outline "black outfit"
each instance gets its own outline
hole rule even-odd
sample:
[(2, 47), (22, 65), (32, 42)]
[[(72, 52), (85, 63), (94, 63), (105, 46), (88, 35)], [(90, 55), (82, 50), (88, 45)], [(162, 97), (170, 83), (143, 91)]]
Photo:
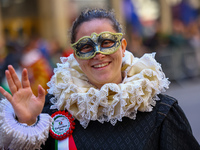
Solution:
[[(86, 129), (81, 126), (77, 120), (75, 120), (76, 125), (72, 135), (74, 139), (76, 146), (78, 150), (200, 150), (200, 146), (194, 137), (192, 133), (190, 125), (184, 113), (178, 104), (176, 99), (166, 95), (158, 94), (160, 99), (157, 103), (152, 112), (138, 112), (135, 120), (124, 117), (122, 122), (117, 122), (115, 126), (111, 125), (108, 121), (103, 124), (97, 121), (91, 121)], [(55, 150), (55, 140), (51, 137), (49, 137), (42, 149), (47, 150)], [(49, 94), (46, 97), (46, 101), (43, 113), (51, 114), (58, 110), (50, 110), (50, 105), (49, 99), (53, 96)]]

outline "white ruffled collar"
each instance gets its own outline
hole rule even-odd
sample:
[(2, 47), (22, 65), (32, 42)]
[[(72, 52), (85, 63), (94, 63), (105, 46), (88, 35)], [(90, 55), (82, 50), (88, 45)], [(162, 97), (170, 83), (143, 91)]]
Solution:
[(105, 121), (110, 121), (111, 125), (115, 125), (117, 121), (122, 121), (122, 117), (128, 117), (132, 119), (136, 118), (137, 111), (150, 112), (158, 99), (157, 94), (165, 91), (169, 86), (169, 82), (165, 75), (162, 71), (160, 64), (156, 62), (155, 58), (155, 53), (150, 54), (146, 54), (140, 58), (134, 57), (130, 52), (126, 51), (122, 63), (123, 82), (119, 84), (112, 83), (108, 83), (102, 86), (101, 89), (97, 89), (91, 84), (89, 82), (87, 78), (80, 68), (78, 63), (72, 54), (68, 58), (64, 57), (60, 58), (62, 63), (57, 65), (57, 68), (54, 69), (54, 74), (48, 84), (49, 87), (48, 92), (56, 97), (50, 101), (55, 105), (52, 105), (51, 109), (56, 108), (60, 110), (68, 110), (75, 118), (79, 120), (80, 124), (85, 128), (87, 127), (90, 120), (97, 120), (102, 123)]

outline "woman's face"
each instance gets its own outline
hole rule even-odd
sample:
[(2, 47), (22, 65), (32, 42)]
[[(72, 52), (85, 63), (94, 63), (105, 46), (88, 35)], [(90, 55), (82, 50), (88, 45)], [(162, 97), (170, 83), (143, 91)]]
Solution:
[[(119, 49), (114, 53), (109, 55), (104, 55), (100, 53), (97, 53), (93, 58), (85, 60), (86, 59), (80, 59), (75, 56), (75, 53), (74, 55), (82, 70), (86, 75), (91, 83), (98, 88), (100, 88), (106, 83), (120, 83), (122, 80), (121, 70), (122, 58), (124, 54), (126, 47), (126, 40), (122, 39), (121, 45)], [(111, 24), (111, 21), (107, 19), (93, 19), (93, 20), (85, 22), (79, 26), (76, 36), (76, 41), (78, 41), (81, 37), (85, 36), (89, 36), (94, 32), (98, 34), (105, 31), (116, 33)]]

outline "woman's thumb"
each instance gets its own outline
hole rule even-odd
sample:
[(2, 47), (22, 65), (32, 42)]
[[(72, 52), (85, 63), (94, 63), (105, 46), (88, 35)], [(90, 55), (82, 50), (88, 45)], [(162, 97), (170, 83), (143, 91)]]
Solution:
[(44, 101), (45, 97), (45, 91), (41, 85), (39, 85), (38, 88), (38, 97), (39, 99), (43, 99)]

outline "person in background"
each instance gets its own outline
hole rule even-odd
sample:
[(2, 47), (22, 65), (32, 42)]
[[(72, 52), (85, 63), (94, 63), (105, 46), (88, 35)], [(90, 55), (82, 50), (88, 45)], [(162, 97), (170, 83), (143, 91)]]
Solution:
[(30, 85), (34, 95), (37, 95), (38, 91), (38, 84), (40, 84), (46, 91), (48, 87), (47, 84), (47, 83), (50, 79), (52, 75), (52, 70), (50, 65), (47, 60), (43, 57), (38, 48), (38, 38), (36, 37), (31, 37), (30, 39), (24, 47), (24, 48), (21, 60), (21, 64), (22, 68), (26, 68), (28, 70), (29, 74)]
[(200, 150), (200, 146), (194, 137), (192, 133), (190, 125), (184, 113), (175, 98), (162, 94), (169, 86), (169, 81), (165, 76), (159, 63), (154, 59), (155, 53), (146, 54), (140, 58), (135, 57), (126, 49), (127, 43), (120, 24), (116, 19), (113, 12), (107, 11), (103, 9), (87, 9), (80, 14), (73, 24), (71, 31), (71, 46), (74, 51), (70, 56), (61, 58), (61, 62), (54, 71), (54, 74), (48, 84), (49, 88), (48, 93), (45, 98), (45, 91), (39, 84), (38, 89), (38, 98), (33, 94), (28, 77), (28, 72), (26, 68), (22, 72), (22, 81), (19, 80), (12, 66), (8, 66), (8, 70), (5, 72), (12, 95), (8, 93), (1, 87), (0, 91), (5, 97), (0, 103), (0, 138), (0, 149), (38, 149), (42, 148), (47, 150), (56, 149), (62, 150), (67, 149), (73, 150), (78, 149), (123, 149), (146, 150)]
[[(0, 63), (0, 86), (2, 86), (6, 91), (10, 92), (6, 79), (5, 74), (5, 70), (9, 69), (8, 68), (8, 65), (12, 65), (15, 69), (17, 74), (19, 75), (17, 76), (21, 76), (21, 71), (22, 71), (20, 66), (21, 54), (21, 47), (17, 42), (11, 41), (7, 41), (9, 42), (4, 42), (6, 43), (2, 45), (2, 50), (0, 47), (0, 50), (4, 51), (6, 52), (4, 53), (6, 53), (4, 57)], [(4, 50), (3, 49), (4, 47)]]

